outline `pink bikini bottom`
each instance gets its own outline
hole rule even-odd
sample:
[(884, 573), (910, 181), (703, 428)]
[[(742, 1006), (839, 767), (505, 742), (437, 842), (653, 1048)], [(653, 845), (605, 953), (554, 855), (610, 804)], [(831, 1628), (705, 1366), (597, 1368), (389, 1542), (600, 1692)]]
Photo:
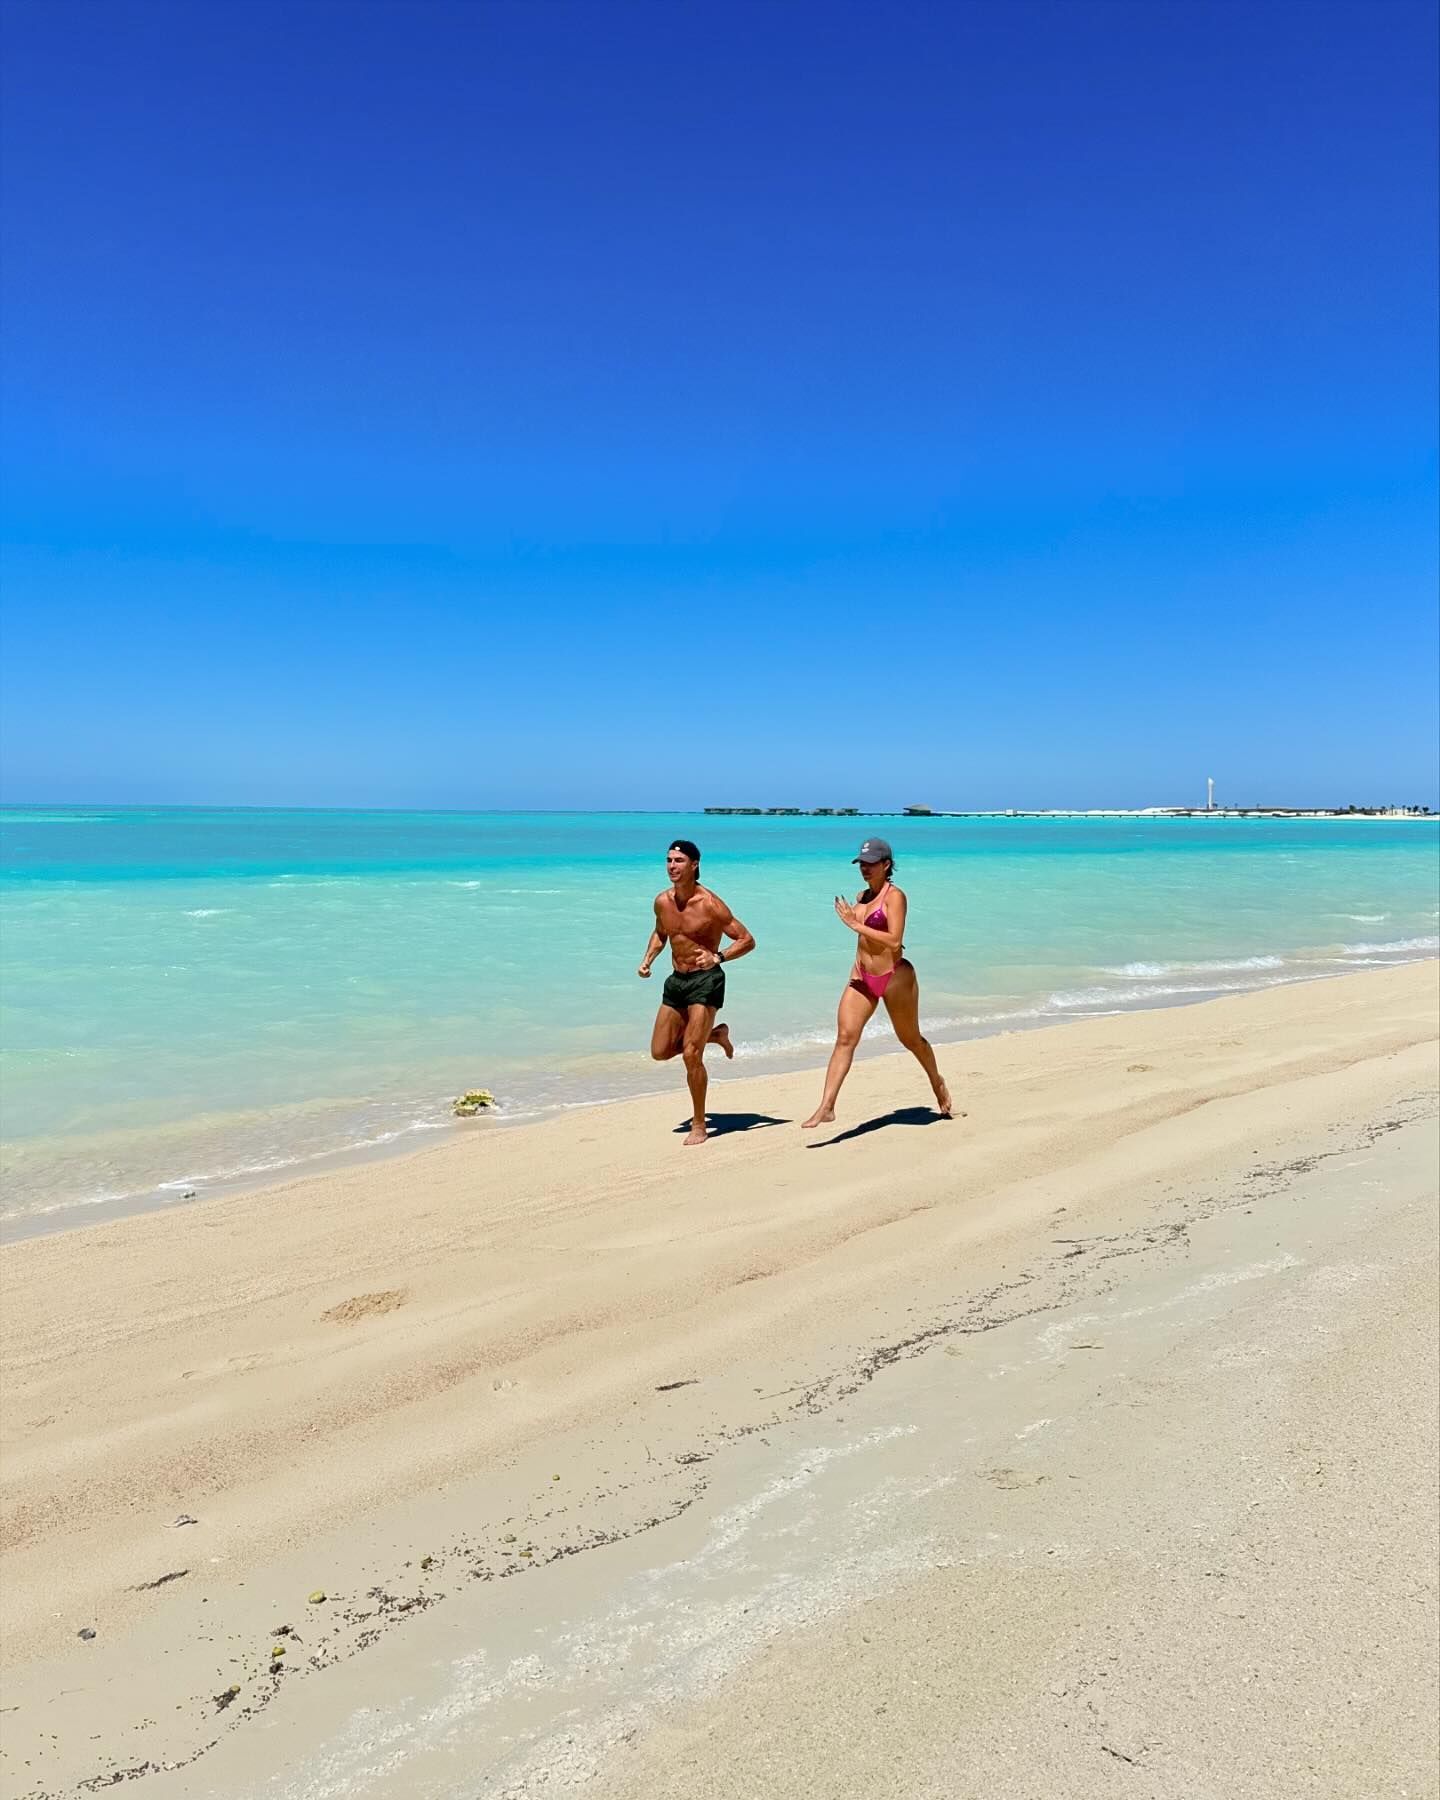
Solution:
[(857, 970), (853, 980), (869, 995), (877, 1000), (883, 997), (894, 976), (896, 971), (892, 970), (886, 973), (878, 974)]

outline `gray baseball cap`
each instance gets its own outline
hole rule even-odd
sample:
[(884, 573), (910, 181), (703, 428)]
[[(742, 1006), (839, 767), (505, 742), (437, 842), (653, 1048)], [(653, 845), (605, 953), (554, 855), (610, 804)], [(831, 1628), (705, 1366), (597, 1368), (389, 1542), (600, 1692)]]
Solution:
[(862, 844), (858, 855), (852, 860), (856, 863), (872, 863), (889, 860), (893, 861), (893, 850), (886, 840), (878, 838), (867, 838)]

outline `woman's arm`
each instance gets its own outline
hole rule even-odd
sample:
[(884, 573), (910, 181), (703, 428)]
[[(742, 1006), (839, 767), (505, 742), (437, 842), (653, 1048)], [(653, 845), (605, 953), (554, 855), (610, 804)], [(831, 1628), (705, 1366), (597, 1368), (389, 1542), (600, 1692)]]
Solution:
[(905, 897), (901, 891), (892, 887), (886, 901), (888, 928), (882, 931), (866, 925), (863, 920), (864, 900), (853, 906), (838, 895), (835, 900), (835, 910), (842, 923), (858, 935), (873, 943), (898, 950), (903, 944), (907, 905)]

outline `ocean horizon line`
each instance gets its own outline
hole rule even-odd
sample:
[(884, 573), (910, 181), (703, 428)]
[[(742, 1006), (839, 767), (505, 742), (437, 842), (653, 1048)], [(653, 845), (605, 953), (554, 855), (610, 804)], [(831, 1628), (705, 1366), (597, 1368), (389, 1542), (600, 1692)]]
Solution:
[(205, 801), (101, 801), (0, 800), (0, 817), (10, 813), (128, 813), (165, 812), (399, 814), (470, 817), (599, 816), (817, 819), (832, 822), (849, 818), (934, 819), (1121, 818), (1141, 821), (1215, 817), (1298, 818), (1365, 818), (1436, 820), (1440, 812), (1429, 806), (1348, 805), (1344, 806), (1156, 804), (1141, 806), (1088, 806), (923, 807), (911, 805), (816, 807), (692, 804), (669, 806), (481, 806), (356, 803), (284, 803)]

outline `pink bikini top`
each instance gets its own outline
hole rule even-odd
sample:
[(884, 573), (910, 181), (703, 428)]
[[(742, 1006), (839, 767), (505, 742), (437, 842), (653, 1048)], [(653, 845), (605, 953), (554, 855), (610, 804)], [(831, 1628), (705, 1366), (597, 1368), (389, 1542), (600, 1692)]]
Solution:
[(873, 911), (865, 918), (864, 922), (866, 926), (874, 927), (881, 930), (888, 930), (888, 917), (882, 906), (877, 905)]

